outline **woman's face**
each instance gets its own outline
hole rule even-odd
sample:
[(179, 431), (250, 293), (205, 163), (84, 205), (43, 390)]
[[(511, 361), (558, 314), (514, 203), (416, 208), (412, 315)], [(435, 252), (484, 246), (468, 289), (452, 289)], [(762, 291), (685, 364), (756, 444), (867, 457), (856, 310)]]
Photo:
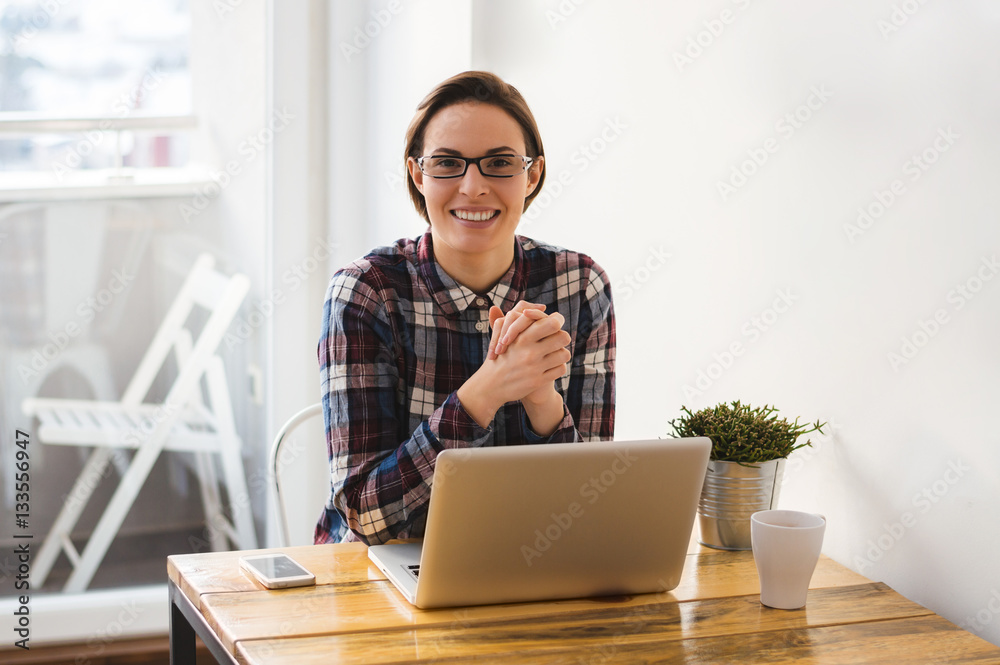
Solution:
[[(408, 169), (418, 190), (424, 195), (437, 259), (447, 271), (449, 262), (467, 265), (472, 261), (482, 261), (485, 267), (492, 269), (506, 261), (501, 268), (505, 271), (513, 257), (513, 238), (527, 197), (538, 184), (543, 158), (539, 157), (527, 171), (509, 178), (485, 177), (474, 164), (470, 163), (464, 177), (441, 179), (424, 176), (413, 158), (408, 159)], [(526, 147), (520, 125), (502, 109), (488, 104), (469, 102), (446, 107), (431, 118), (425, 130), (422, 154), (474, 158), (496, 153), (526, 155)]]

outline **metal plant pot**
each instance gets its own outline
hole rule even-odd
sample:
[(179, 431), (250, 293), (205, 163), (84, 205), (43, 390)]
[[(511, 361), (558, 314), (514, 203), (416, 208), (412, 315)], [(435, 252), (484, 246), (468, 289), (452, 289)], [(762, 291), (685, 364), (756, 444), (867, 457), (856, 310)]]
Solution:
[(732, 550), (751, 550), (750, 516), (757, 511), (772, 509), (777, 506), (785, 458), (763, 463), (754, 467), (742, 466), (734, 462), (710, 460), (699, 503), (698, 514), (701, 544), (717, 549)]

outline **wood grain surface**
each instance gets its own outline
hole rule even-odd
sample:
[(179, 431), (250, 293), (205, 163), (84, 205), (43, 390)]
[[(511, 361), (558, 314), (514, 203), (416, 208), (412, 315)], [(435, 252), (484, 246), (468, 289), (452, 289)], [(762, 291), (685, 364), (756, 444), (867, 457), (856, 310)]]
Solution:
[(317, 575), (317, 586), (268, 592), (238, 569), (239, 552), (173, 556), (167, 561), (169, 578), (193, 601), (227, 650), (245, 664), (378, 663), (481, 660), (520, 663), (855, 663), (1000, 662), (1000, 650), (889, 589), (822, 557), (813, 576), (805, 609), (777, 610), (760, 605), (758, 581), (752, 553), (715, 550), (692, 543), (681, 582), (674, 591), (639, 595), (431, 610), (420, 610), (409, 604), (369, 561), (364, 544), (281, 548), (287, 553)]
[(195, 606), (200, 608), (201, 597), (206, 594), (266, 590), (239, 567), (240, 557), (256, 554), (283, 552), (315, 574), (317, 586), (374, 579), (385, 580), (385, 576), (374, 566), (369, 567), (366, 546), (360, 542), (336, 545), (326, 545), (180, 555), (169, 556), (167, 562), (168, 578), (177, 585)]
[(618, 603), (589, 601), (589, 607), (561, 608), (525, 620), (521, 617), (483, 619), (463, 610), (438, 611), (446, 621), (398, 630), (384, 628), (307, 638), (247, 640), (237, 644), (244, 662), (306, 663), (319, 654), (338, 663), (378, 663), (413, 662), (426, 659), (485, 658), (492, 654), (503, 654), (506, 663), (517, 654), (527, 661), (548, 660), (547, 651), (558, 660), (567, 650), (596, 658), (596, 662), (613, 659), (619, 662), (634, 662), (635, 654), (650, 650), (648, 644), (659, 644), (658, 650), (685, 652), (683, 642), (720, 637), (732, 642), (753, 634), (778, 634), (837, 624), (926, 616), (929, 611), (905, 599), (883, 585), (874, 583), (858, 586), (813, 591), (806, 609), (793, 611), (775, 610), (761, 606), (757, 596), (738, 596), (679, 602), (666, 600), (640, 605), (624, 600)]

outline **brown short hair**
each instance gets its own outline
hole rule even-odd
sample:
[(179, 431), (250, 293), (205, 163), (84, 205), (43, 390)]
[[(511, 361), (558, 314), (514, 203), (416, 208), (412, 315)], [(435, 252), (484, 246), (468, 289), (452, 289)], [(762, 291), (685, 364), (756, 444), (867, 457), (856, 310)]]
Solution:
[[(468, 71), (452, 77), (439, 84), (421, 101), (406, 133), (404, 163), (409, 157), (418, 158), (422, 155), (425, 130), (431, 119), (440, 111), (447, 107), (466, 102), (476, 102), (493, 105), (508, 113), (522, 128), (528, 157), (535, 158), (544, 155), (541, 137), (533, 114), (519, 91), (492, 73), (483, 71)], [(408, 178), (408, 191), (415, 208), (425, 220), (429, 221), (425, 199), (411, 178)], [(542, 170), (537, 186), (525, 200), (524, 211), (541, 190), (545, 177), (545, 163)]]

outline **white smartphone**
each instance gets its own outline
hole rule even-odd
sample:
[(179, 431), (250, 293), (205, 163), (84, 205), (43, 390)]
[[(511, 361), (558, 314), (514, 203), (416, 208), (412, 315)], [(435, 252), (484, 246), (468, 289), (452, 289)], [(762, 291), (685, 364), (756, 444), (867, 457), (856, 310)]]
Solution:
[(315, 576), (288, 556), (280, 553), (276, 554), (253, 555), (240, 558), (240, 567), (251, 575), (267, 588), (274, 589), (315, 585)]

